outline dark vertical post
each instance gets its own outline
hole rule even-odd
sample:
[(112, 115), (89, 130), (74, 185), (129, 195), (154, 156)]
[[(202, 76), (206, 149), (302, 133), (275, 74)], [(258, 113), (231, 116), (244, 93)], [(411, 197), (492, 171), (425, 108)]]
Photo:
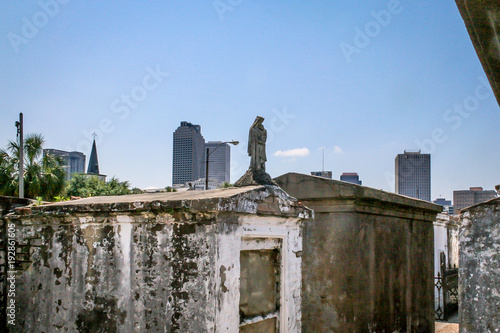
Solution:
[(324, 153), (325, 149), (323, 146), (322, 149), (323, 147), (322, 152), (322, 170), (324, 173)]
[(19, 188), (19, 198), (24, 198), (24, 148), (23, 127), (23, 113), (20, 113), (19, 124), (19, 130), (18, 128), (19, 136)]
[(209, 173), (209, 148), (207, 148), (206, 151), (206, 179), (205, 190), (208, 190)]
[(448, 306), (448, 285), (446, 267), (446, 257), (444, 252), (440, 252), (440, 264), (442, 280), (443, 294), (443, 317), (444, 321), (448, 321), (448, 311), (449, 313)]

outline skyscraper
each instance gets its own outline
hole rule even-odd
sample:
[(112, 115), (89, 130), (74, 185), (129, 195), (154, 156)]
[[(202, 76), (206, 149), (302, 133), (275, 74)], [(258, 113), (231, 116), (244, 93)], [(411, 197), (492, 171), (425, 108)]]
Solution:
[(180, 125), (173, 134), (173, 184), (184, 184), (184, 183), (197, 180), (204, 175), (204, 155), (205, 141), (201, 133), (201, 125), (194, 125), (186, 121), (182, 121)]
[(209, 149), (209, 179), (216, 179), (220, 183), (226, 182), (230, 182), (230, 145), (226, 143), (222, 144), (222, 141), (210, 141), (205, 144), (205, 155), (206, 153), (206, 149)]
[(64, 167), (66, 174), (66, 179), (69, 180), (72, 174), (77, 173), (85, 173), (85, 161), (86, 157), (83, 153), (75, 151), (70, 152), (54, 149), (43, 149), (43, 155), (50, 154), (61, 157), (65, 163)]
[(421, 154), (420, 150), (416, 152), (405, 151), (404, 154), (398, 154), (395, 159), (395, 189), (396, 193), (407, 196), (431, 202), (431, 159), (430, 154)]

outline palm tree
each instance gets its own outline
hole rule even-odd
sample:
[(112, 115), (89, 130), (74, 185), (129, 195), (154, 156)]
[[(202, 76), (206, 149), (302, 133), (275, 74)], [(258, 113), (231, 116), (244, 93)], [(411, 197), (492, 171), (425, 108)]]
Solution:
[[(48, 154), (43, 155), (43, 149), (44, 139), (42, 135), (38, 134), (28, 134), (24, 141), (24, 155), (25, 153), (24, 172), (25, 196), (29, 198), (41, 197), (46, 200), (50, 200), (54, 197), (59, 195), (64, 190), (65, 180), (65, 176), (64, 163), (61, 157)], [(18, 196), (19, 162), (19, 143), (10, 141), (6, 150), (0, 149), (0, 195)]]

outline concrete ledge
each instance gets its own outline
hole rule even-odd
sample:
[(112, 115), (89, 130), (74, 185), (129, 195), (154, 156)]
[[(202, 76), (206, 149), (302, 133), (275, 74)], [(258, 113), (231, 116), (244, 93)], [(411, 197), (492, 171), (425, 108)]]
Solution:
[[(131, 195), (94, 197), (31, 207), (18, 212), (17, 216), (22, 215), (28, 217), (65, 216), (69, 214), (134, 212), (165, 212), (169, 213), (186, 212), (192, 213), (201, 212), (232, 212), (293, 217), (308, 218), (312, 217), (312, 211), (298, 203), (296, 199), (290, 196), (281, 189), (275, 186), (247, 186), (247, 187), (219, 189), (206, 191), (195, 191), (160, 193), (151, 193)], [(13, 216), (7, 218), (17, 218)]]
[(4, 215), (4, 214), (8, 213), (8, 211), (14, 208), (19, 207), (27, 206), (33, 204), (35, 201), (31, 199), (14, 197), (8, 196), (0, 196), (0, 216)]
[[(285, 188), (289, 194), (301, 200), (322, 200), (327, 198), (339, 200), (349, 200), (353, 201), (357, 204), (368, 204), (372, 201), (377, 202), (382, 202), (396, 206), (404, 207), (405, 212), (409, 209), (417, 209), (426, 210), (434, 214), (442, 211), (442, 206), (421, 200), (360, 185), (350, 183), (316, 176), (312, 176), (295, 173), (288, 173), (274, 179), (279, 186)], [(315, 189), (310, 191), (306, 189)]]

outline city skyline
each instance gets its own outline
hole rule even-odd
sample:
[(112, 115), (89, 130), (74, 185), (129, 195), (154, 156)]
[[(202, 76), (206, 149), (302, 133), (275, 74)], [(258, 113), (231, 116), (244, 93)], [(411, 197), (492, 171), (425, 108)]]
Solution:
[[(129, 181), (134, 187), (169, 186), (172, 179), (172, 149), (171, 134), (182, 120), (189, 119), (203, 125), (206, 137), (242, 142), (231, 153), (231, 182), (235, 181), (247, 170), (249, 159), (246, 152), (248, 129), (256, 115), (263, 116), (269, 133), (267, 171), (273, 178), (291, 171), (307, 174), (322, 167), (322, 147), (325, 151), (325, 170), (333, 170), (333, 179), (338, 179), (342, 170), (356, 170), (363, 178), (363, 185), (394, 192), (394, 156), (408, 148), (432, 154), (432, 199), (442, 197), (451, 198), (454, 190), (478, 186), (491, 190), (498, 182), (500, 135), (497, 130), (500, 112), (456, 6), (454, 2), (439, 3), (423, 0), (418, 2), (401, 1), (393, 8), (385, 1), (286, 3), (244, 2), (221, 15), (210, 2), (128, 3), (119, 4), (67, 2), (52, 8), (51, 16), (36, 2), (2, 3), (0, 14), (0, 58), (3, 63), (0, 96), (3, 102), (0, 125), (0, 148), (16, 136), (14, 124), (20, 111), (24, 113), (25, 133), (42, 133), (46, 140), (46, 148), (81, 152), (90, 157), (92, 133), (96, 132), (100, 167), (110, 176)], [(34, 26), (34, 18), (48, 17), (47, 23)]]

